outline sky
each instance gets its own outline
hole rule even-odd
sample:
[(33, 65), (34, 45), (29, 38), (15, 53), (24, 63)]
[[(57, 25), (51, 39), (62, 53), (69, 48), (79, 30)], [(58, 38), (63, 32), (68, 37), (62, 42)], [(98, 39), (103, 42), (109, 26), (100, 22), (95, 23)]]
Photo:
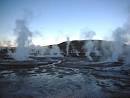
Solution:
[(85, 31), (86, 31), (90, 30), (95, 32), (96, 34), (93, 39), (103, 39), (107, 40), (111, 39), (111, 37), (112, 31), (118, 27), (123, 25), (127, 19), (130, 6), (130, 0), (0, 0), (0, 41), (8, 41), (15, 42), (16, 36), (14, 33), (15, 23), (16, 20), (25, 17), (28, 19), (28, 27), (31, 32), (33, 32), (32, 40), (33, 44), (38, 45), (46, 45), (58, 43), (65, 41), (67, 36), (72, 40), (77, 40), (84, 39), (81, 37), (83, 29)]

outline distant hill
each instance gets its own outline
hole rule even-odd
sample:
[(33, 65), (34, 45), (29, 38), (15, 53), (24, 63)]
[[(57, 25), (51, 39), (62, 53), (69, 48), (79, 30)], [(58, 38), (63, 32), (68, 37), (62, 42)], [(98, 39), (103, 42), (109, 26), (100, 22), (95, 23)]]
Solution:
[[(99, 53), (100, 55), (97, 56), (95, 53), (96, 52), (92, 52), (90, 55), (94, 58), (93, 59), (97, 60), (98, 57), (98, 59), (103, 57), (106, 58), (107, 58), (107, 57), (112, 55), (112, 48), (113, 42), (111, 41), (97, 40), (72, 40), (74, 41), (70, 41), (69, 47), (69, 51), (68, 49), (69, 55), (67, 56), (80, 57), (85, 57), (85, 52), (86, 54), (87, 50), (86, 48), (85, 50), (85, 44), (89, 43), (91, 41), (91, 44), (93, 44), (95, 50), (96, 49)], [(67, 54), (67, 49), (66, 51), (67, 47), (67, 43), (69, 42), (63, 42), (56, 45), (60, 48), (60, 50), (62, 55), (66, 56)], [(5, 57), (9, 56), (8, 55), (8, 50), (12, 51), (10, 52), (15, 52), (15, 47), (9, 49), (6, 47), (0, 50), (0, 58)], [(48, 46), (43, 46), (42, 49), (44, 49), (44, 47), (53, 48), (51, 47), (55, 45), (50, 45)], [(40, 52), (39, 50), (38, 52)], [(87, 48), (88, 46), (86, 47)]]
[[(69, 49), (69, 56), (78, 57), (85, 57), (85, 53), (87, 50), (85, 48), (85, 44), (91, 41), (94, 46), (94, 47), (98, 52), (99, 50), (99, 54), (101, 54), (97, 56), (95, 53), (96, 52), (92, 52), (90, 55), (92, 56), (93, 60), (97, 61), (98, 60), (102, 58), (102, 57), (107, 58), (107, 56), (111, 56), (112, 55), (111, 52), (111, 47), (109, 47), (113, 44), (112, 43), (111, 41), (97, 40), (74, 40), (70, 42)], [(67, 51), (66, 50), (67, 42), (65, 42), (58, 44), (58, 45), (60, 49), (63, 53), (64, 57), (65, 56)], [(106, 50), (108, 52), (106, 57)]]
[[(74, 40), (70, 42), (69, 49), (69, 54), (72, 56), (76, 56), (75, 50), (76, 52), (77, 50), (80, 56), (84, 56), (85, 54), (85, 50), (84, 49), (85, 43), (90, 42), (88, 41), (92, 41), (92, 43), (93, 43), (95, 48), (100, 51), (103, 51), (103, 48), (106, 48), (108, 51), (110, 47), (108, 47), (112, 45), (112, 42), (111, 41), (97, 40)], [(64, 54), (66, 54), (66, 50), (67, 42), (65, 42), (58, 44), (58, 45), (61, 50), (61, 52), (62, 50)]]

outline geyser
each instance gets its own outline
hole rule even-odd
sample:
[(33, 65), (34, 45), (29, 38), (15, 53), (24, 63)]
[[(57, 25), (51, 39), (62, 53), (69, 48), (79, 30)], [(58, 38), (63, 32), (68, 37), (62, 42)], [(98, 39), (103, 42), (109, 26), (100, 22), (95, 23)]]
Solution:
[(92, 53), (94, 49), (94, 45), (92, 41), (91, 40), (87, 42), (86, 42), (84, 47), (85, 49), (85, 56), (87, 56), (87, 58), (91, 61), (93, 61), (93, 59), (90, 54), (91, 54), (91, 51)]
[(20, 20), (16, 20), (16, 24), (15, 33), (17, 36), (16, 42), (17, 42), (16, 52), (13, 54), (13, 58), (16, 60), (21, 60), (19, 61), (27, 60), (29, 56), (29, 45), (31, 41), (31, 33), (27, 26), (27, 24), (25, 20), (23, 19), (18, 19)]
[(95, 36), (95, 32), (91, 31), (83, 31), (82, 34), (83, 34), (85, 39), (90, 41), (86, 41), (84, 46), (85, 52), (85, 56), (90, 60), (88, 61), (93, 61), (93, 59), (90, 54), (95, 51), (96, 48), (94, 48), (94, 43), (91, 41), (94, 36)]
[(69, 37), (65, 38), (67, 39), (66, 52), (67, 57), (69, 54), (69, 50), (70, 42), (70, 38)]
[(129, 19), (126, 21), (129, 23), (125, 23), (122, 27), (117, 28), (113, 33), (114, 42), (115, 42), (113, 51), (113, 55), (112, 56), (113, 60), (117, 60), (116, 61), (123, 56), (124, 61), (126, 62), (124, 63), (130, 63), (129, 59), (130, 61), (130, 42), (129, 44), (130, 40), (130, 26)]
[(50, 56), (53, 57), (63, 57), (61, 53), (61, 52), (60, 48), (56, 45), (52, 45), (51, 49), (50, 50)]

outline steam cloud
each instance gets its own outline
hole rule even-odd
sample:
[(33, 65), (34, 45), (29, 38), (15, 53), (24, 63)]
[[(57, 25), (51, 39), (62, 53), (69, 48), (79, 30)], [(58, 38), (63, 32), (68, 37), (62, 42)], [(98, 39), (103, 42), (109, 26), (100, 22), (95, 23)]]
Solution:
[[(114, 40), (111, 45), (107, 45), (106, 43), (102, 43), (101, 45), (102, 51), (105, 53), (102, 56), (102, 58), (108, 59), (108, 58), (113, 61), (117, 61), (121, 58), (125, 58), (124, 59), (126, 63), (130, 63), (130, 23), (128, 22), (129, 23), (125, 23), (125, 25), (114, 30), (113, 33), (113, 40)], [(24, 60), (28, 59), (29, 55), (29, 46), (31, 41), (32, 33), (28, 28), (27, 25), (27, 21), (24, 19), (18, 19), (20, 20), (16, 20), (16, 26), (15, 31), (14, 31), (17, 36), (17, 38), (16, 43), (17, 41), (16, 53), (13, 54), (13, 57), (17, 60)], [(87, 40), (84, 46), (85, 54), (90, 61), (93, 61), (93, 58), (91, 57), (91, 53), (94, 52), (98, 55), (101, 55), (99, 51), (96, 48), (94, 41), (92, 41), (93, 37), (97, 34), (95, 32), (90, 30), (91, 31), (82, 30), (81, 32), (81, 36)], [(57, 54), (54, 56), (61, 56), (59, 47), (58, 46), (53, 46), (50, 52), (50, 56), (51, 55)], [(67, 39), (66, 53), (67, 57), (69, 55), (69, 51), (70, 39), (68, 36)], [(109, 50), (108, 48), (109, 46)], [(45, 54), (44, 52), (43, 54)]]
[(63, 57), (61, 54), (60, 48), (56, 45), (53, 45), (50, 51), (50, 56), (53, 57)]
[(125, 25), (116, 29), (113, 33), (113, 37), (115, 42), (114, 46), (113, 57), (116, 61), (119, 57), (120, 59), (121, 54), (123, 56), (124, 54), (124, 59), (126, 63), (130, 63), (129, 59), (130, 61), (130, 42), (129, 44), (130, 40), (130, 24), (129, 23), (125, 23)]
[(93, 61), (93, 59), (90, 54), (95, 50), (94, 44), (92, 40), (93, 38), (96, 34), (94, 31), (82, 31), (81, 33), (86, 40), (89, 40), (85, 42), (84, 48), (85, 52), (85, 56), (90, 60), (88, 61)]
[(69, 54), (69, 50), (70, 42), (70, 38), (69, 37), (65, 38), (67, 39), (66, 52), (67, 57)]
[(26, 60), (29, 56), (29, 45), (31, 41), (31, 38), (32, 34), (28, 28), (27, 29), (27, 24), (25, 20), (23, 19), (18, 19), (20, 20), (16, 20), (16, 24), (15, 33), (17, 36), (17, 38), (16, 43), (17, 41), (16, 53), (14, 53), (13, 57), (17, 60)]

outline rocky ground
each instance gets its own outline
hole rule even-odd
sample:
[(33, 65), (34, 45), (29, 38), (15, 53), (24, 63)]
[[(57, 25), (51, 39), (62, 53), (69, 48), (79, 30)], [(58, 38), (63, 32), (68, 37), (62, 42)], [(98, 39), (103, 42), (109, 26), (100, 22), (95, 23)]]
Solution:
[(126, 65), (120, 62), (114, 62), (116, 63), (108, 62), (94, 62), (96, 63), (90, 62), (88, 64), (84, 58), (76, 58), (68, 57), (62, 59), (56, 60), (57, 62), (52, 63), (28, 68), (17, 68), (7, 69), (9, 68), (0, 69), (0, 98), (130, 98), (130, 65)]

